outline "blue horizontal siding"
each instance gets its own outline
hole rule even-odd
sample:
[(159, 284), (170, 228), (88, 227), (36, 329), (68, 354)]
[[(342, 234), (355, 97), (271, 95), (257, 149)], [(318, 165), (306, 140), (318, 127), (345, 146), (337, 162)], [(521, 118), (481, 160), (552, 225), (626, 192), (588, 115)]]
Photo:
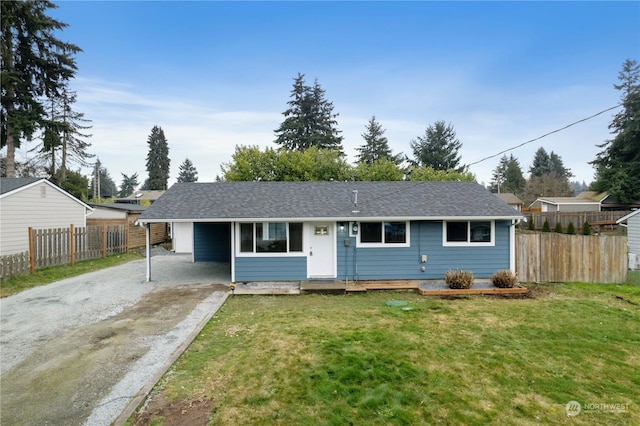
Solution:
[(230, 228), (230, 223), (194, 223), (194, 262), (205, 261), (230, 262), (231, 251)]
[(305, 280), (307, 277), (307, 264), (306, 257), (294, 257), (289, 256), (285, 257), (236, 257), (235, 262), (235, 279), (237, 282), (248, 281), (294, 281)]
[[(357, 279), (364, 280), (387, 279), (442, 279), (446, 271), (452, 269), (463, 269), (472, 271), (477, 278), (488, 278), (499, 269), (508, 269), (510, 265), (509, 230), (510, 221), (496, 221), (496, 245), (491, 247), (443, 247), (442, 242), (442, 222), (438, 221), (411, 222), (410, 236), (411, 247), (393, 248), (356, 248), (355, 238), (349, 238), (346, 230), (338, 235), (337, 253), (338, 259), (338, 279)], [(427, 255), (428, 259), (426, 263), (420, 263), (420, 255)], [(348, 246), (343, 242), (347, 239), (350, 241)], [(422, 266), (426, 268), (425, 272), (420, 271)]]

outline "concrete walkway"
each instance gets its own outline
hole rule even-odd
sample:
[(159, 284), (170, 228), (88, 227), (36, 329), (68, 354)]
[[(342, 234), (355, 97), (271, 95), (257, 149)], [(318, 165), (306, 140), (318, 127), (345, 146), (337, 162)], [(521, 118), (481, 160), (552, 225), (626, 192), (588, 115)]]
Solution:
[(172, 255), (152, 257), (153, 282), (145, 283), (146, 265), (144, 259), (32, 289), (0, 300), (0, 424), (24, 425), (43, 424), (72, 424), (107, 425), (125, 418), (120, 414), (126, 409), (131, 411), (197, 334), (228, 297), (229, 265), (214, 263), (190, 263), (190, 256)]

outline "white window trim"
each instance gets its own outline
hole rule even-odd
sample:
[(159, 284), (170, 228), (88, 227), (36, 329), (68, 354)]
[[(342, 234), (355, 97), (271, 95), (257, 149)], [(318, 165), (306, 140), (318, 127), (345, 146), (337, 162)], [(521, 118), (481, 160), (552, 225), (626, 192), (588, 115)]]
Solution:
[(405, 243), (388, 243), (384, 242), (376, 243), (365, 243), (361, 242), (361, 227), (359, 222), (358, 225), (358, 233), (356, 236), (356, 247), (361, 248), (403, 248), (410, 247), (410, 221), (394, 220), (382, 220), (378, 221), (374, 220), (367, 220), (363, 222), (378, 222), (382, 223), (382, 238), (384, 238), (384, 223), (389, 222), (404, 222), (406, 227), (406, 239)]
[[(495, 220), (452, 220), (448, 221), (442, 221), (442, 245), (446, 247), (484, 247), (495, 246), (495, 239), (496, 241), (495, 232)], [(471, 233), (470, 230), (470, 226), (471, 222), (490, 222), (491, 242), (471, 242), (469, 241)], [(447, 222), (467, 222), (467, 242), (447, 242)]]
[[(275, 221), (271, 221), (265, 222), (263, 221), (259, 223), (286, 223), (287, 252), (256, 252), (256, 222), (237, 222), (237, 226), (235, 228), (235, 238), (237, 242), (235, 245), (236, 249), (234, 254), (238, 257), (255, 257), (259, 258), (272, 257), (306, 257), (305, 248), (304, 223), (303, 226), (302, 236), (303, 240), (302, 245), (303, 249), (302, 251), (290, 252), (289, 247), (290, 238), (289, 233), (289, 222)], [(241, 252), (241, 236), (240, 234), (241, 224), (251, 224), (253, 229), (253, 252)], [(293, 223), (302, 223), (297, 221)]]

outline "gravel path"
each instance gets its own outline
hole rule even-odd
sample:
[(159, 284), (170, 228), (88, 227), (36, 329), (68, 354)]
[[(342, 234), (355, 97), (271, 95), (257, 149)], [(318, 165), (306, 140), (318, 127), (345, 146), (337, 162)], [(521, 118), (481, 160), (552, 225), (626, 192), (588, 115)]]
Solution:
[(190, 340), (226, 300), (226, 286), (229, 282), (229, 265), (209, 262), (191, 263), (189, 255), (152, 256), (152, 283), (145, 282), (146, 260), (141, 260), (34, 288), (0, 300), (0, 371), (2, 384), (0, 399), (0, 424), (110, 424), (145, 385), (162, 373)]

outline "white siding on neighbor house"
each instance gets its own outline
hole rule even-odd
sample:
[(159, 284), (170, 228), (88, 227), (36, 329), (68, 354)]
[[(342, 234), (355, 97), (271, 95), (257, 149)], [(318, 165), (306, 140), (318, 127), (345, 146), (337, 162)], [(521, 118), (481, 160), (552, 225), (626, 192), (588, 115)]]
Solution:
[(628, 252), (633, 254), (640, 255), (640, 214), (635, 214), (627, 220)]
[(67, 227), (71, 224), (78, 227), (86, 226), (86, 208), (82, 204), (55, 188), (43, 182), (7, 195), (0, 200), (0, 255), (14, 254), (27, 251), (29, 247), (28, 238), (28, 228), (60, 228)]
[(193, 222), (178, 222), (176, 223), (172, 223), (172, 232), (173, 250), (177, 253), (193, 253)]
[(127, 213), (126, 211), (110, 209), (108, 208), (94, 207), (94, 211), (87, 217), (90, 219), (123, 219), (123, 220), (127, 218)]

